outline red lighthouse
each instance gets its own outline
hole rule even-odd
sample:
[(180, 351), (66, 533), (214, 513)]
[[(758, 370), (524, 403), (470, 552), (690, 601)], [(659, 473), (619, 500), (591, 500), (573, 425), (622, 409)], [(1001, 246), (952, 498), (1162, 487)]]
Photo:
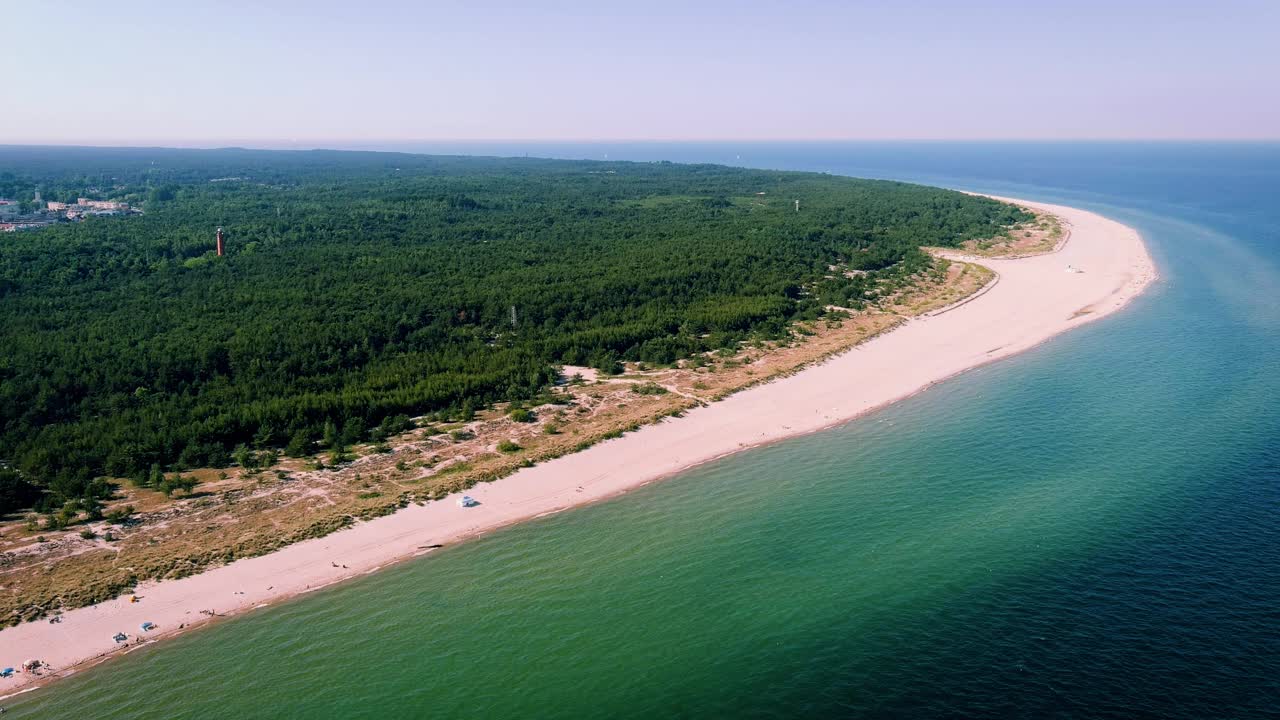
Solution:
[(222, 257), (224, 254), (224, 248), (223, 229), (219, 227), (216, 232), (216, 252), (218, 257)]

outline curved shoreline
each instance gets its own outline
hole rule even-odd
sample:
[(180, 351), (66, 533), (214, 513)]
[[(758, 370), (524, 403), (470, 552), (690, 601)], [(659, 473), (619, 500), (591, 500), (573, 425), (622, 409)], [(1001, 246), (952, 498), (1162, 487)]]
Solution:
[[(1061, 215), (1073, 225), (1071, 237), (1051, 253), (1014, 259), (963, 258), (995, 270), (996, 280), (942, 312), (916, 317), (885, 333), (793, 374), (743, 390), (724, 399), (583, 450), (468, 490), (482, 505), (464, 510), (456, 506), (457, 495), (353, 526), (324, 537), (299, 542), (264, 556), (245, 559), (184, 579), (139, 585), (137, 604), (121, 598), (65, 612), (60, 623), (35, 622), (0, 630), (0, 668), (37, 658), (52, 664), (53, 672), (0, 680), (0, 697), (21, 693), (115, 656), (227, 616), (262, 607), (430, 552), (432, 547), (465, 540), (505, 526), (615, 496), (735, 452), (838, 425), (915, 394), (967, 370), (1032, 348), (1059, 334), (1119, 310), (1157, 278), (1154, 264), (1136, 230), (1089, 212), (1063, 206), (997, 198)], [(159, 625), (142, 644), (133, 641), (134, 633), (143, 621)], [(118, 631), (131, 635), (128, 645), (115, 644), (111, 638)], [(1068, 263), (1084, 273), (1066, 273)]]

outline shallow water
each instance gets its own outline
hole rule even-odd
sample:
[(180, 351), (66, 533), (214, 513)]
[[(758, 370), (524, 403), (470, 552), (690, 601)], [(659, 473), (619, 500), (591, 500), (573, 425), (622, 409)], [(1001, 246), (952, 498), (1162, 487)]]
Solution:
[(880, 413), (832, 430), (732, 456), (606, 503), (527, 523), (386, 571), (146, 649), (11, 702), (9, 717), (69, 718), (580, 717), (1262, 717), (1280, 701), (1280, 353), (1280, 145), (816, 144), (614, 145), (451, 146), (413, 149), (738, 163), (913, 180), (1087, 207), (1139, 228), (1151, 247), (1163, 279), (1128, 309), (1022, 355), (967, 373)]

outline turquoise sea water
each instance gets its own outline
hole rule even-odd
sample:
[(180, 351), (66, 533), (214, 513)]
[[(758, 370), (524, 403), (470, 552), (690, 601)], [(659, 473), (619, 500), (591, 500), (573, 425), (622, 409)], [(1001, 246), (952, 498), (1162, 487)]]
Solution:
[(413, 149), (734, 163), (912, 180), (1082, 206), (1132, 225), (1145, 235), (1164, 277), (1127, 310), (1011, 359), (971, 372), (875, 415), (833, 430), (740, 454), (606, 503), (535, 521), (127, 656), (9, 703), (14, 718), (775, 717), (1258, 718), (1280, 712), (1280, 189), (1280, 145), (1102, 144), (926, 144), (613, 145), (451, 146)]

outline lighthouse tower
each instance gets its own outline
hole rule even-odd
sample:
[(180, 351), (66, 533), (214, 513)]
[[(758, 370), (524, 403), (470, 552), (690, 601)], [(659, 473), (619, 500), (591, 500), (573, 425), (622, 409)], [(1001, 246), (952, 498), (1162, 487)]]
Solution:
[(218, 226), (216, 233), (216, 252), (218, 257), (222, 257), (224, 254), (224, 244), (223, 229)]

